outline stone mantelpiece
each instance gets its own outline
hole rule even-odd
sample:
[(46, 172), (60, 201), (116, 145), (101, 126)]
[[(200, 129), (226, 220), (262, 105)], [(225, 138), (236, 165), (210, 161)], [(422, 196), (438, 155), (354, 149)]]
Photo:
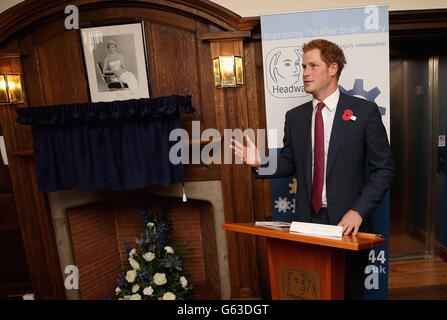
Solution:
[[(82, 192), (70, 190), (65, 190), (49, 193), (49, 202), (51, 210), (62, 274), (64, 278), (67, 276), (64, 272), (67, 265), (76, 265), (69, 224), (67, 217), (67, 209), (100, 202), (111, 200), (114, 194), (110, 192)], [(197, 181), (185, 183), (185, 188), (188, 199), (202, 200), (210, 203), (213, 210), (218, 263), (220, 279), (221, 297), (224, 299), (229, 299), (231, 295), (228, 260), (228, 254), (226, 236), (225, 231), (220, 227), (225, 221), (221, 183), (218, 179), (213, 181)], [(168, 187), (153, 187), (147, 188), (147, 194), (152, 196), (156, 195), (182, 198), (182, 186), (179, 182)], [(66, 290), (67, 299), (79, 299), (80, 297), (78, 290)], [(137, 194), (142, 195), (145, 191), (139, 190)], [(181, 206), (181, 200), (178, 205)]]

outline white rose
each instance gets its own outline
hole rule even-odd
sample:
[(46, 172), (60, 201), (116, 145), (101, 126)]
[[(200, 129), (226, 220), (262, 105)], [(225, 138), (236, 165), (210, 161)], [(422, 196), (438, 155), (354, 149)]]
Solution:
[(125, 300), (123, 298), (119, 298), (118, 300)]
[(134, 284), (136, 285), (133, 285), (132, 289), (132, 293), (134, 293), (139, 292), (137, 291), (141, 288), (140, 287), (138, 284)]
[(124, 295), (124, 300), (130, 300), (131, 296), (132, 295), (126, 295), (125, 297)]
[(169, 246), (165, 246), (164, 249), (168, 254), (173, 254), (174, 252), (173, 248)]
[(167, 281), (165, 273), (157, 273), (153, 276), (153, 280), (155, 284), (160, 286), (165, 284)]
[(139, 294), (135, 294), (131, 296), (129, 300), (142, 300), (142, 298)]
[(143, 257), (146, 261), (150, 262), (151, 261), (155, 258), (155, 254), (151, 252), (149, 252), (145, 254), (144, 253)]
[(150, 222), (148, 222), (147, 225), (147, 227), (152, 228), (154, 225), (154, 223)]
[(136, 254), (136, 249), (134, 248), (130, 251), (129, 256), (132, 257)]
[(145, 288), (144, 287), (143, 293), (144, 295), (151, 296), (153, 292), (153, 288), (150, 286)]
[(176, 298), (175, 294), (174, 294), (170, 292), (167, 292), (163, 295), (162, 300), (175, 300)]
[(130, 264), (134, 270), (139, 270), (140, 268), (140, 266), (138, 262), (132, 258), (130, 257), (128, 260)]
[(118, 287), (116, 287), (115, 292), (117, 294), (119, 294), (121, 291), (122, 290)]
[(137, 274), (138, 273), (134, 270), (129, 270), (131, 271), (127, 271), (126, 276), (127, 277), (125, 277), (128, 282), (131, 283), (135, 281)]
[(188, 283), (187, 279), (183, 276), (181, 277), (180, 278), (180, 282), (183, 288), (187, 288), (185, 287), (189, 284)]

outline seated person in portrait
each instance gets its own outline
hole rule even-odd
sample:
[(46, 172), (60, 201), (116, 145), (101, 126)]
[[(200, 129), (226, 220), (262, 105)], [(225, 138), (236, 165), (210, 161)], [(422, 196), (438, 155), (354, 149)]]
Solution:
[(111, 40), (107, 40), (107, 46), (108, 52), (104, 60), (103, 69), (103, 73), (114, 73), (121, 83), (125, 83), (129, 89), (134, 89), (138, 87), (138, 82), (136, 78), (133, 73), (125, 69), (123, 56), (116, 51), (117, 46), (115, 41)]

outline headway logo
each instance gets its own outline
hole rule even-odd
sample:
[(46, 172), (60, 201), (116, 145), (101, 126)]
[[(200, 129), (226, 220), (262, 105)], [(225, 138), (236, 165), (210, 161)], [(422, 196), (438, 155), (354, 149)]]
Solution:
[(275, 48), (268, 53), (266, 59), (266, 64), (268, 67), (267, 84), (268, 90), (272, 96), (279, 98), (290, 98), (303, 97), (308, 95), (304, 90), (302, 75), (302, 68), (301, 66), (303, 54), (301, 47), (296, 47), (281, 47)]

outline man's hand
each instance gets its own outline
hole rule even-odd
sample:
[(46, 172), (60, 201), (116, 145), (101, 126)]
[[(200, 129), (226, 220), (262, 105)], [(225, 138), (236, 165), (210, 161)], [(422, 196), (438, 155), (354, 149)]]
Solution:
[(242, 159), (243, 162), (254, 168), (258, 168), (261, 164), (261, 160), (259, 151), (256, 146), (249, 137), (244, 135), (244, 138), (246, 142), (246, 145), (244, 145), (232, 138), (232, 143), (229, 147), (233, 150), (236, 156)]
[(356, 236), (359, 230), (361, 224), (363, 220), (359, 213), (356, 211), (351, 209), (344, 215), (342, 219), (338, 224), (338, 226), (342, 226), (343, 227), (343, 231), (342, 231), (344, 235), (349, 235), (353, 230), (353, 236)]

